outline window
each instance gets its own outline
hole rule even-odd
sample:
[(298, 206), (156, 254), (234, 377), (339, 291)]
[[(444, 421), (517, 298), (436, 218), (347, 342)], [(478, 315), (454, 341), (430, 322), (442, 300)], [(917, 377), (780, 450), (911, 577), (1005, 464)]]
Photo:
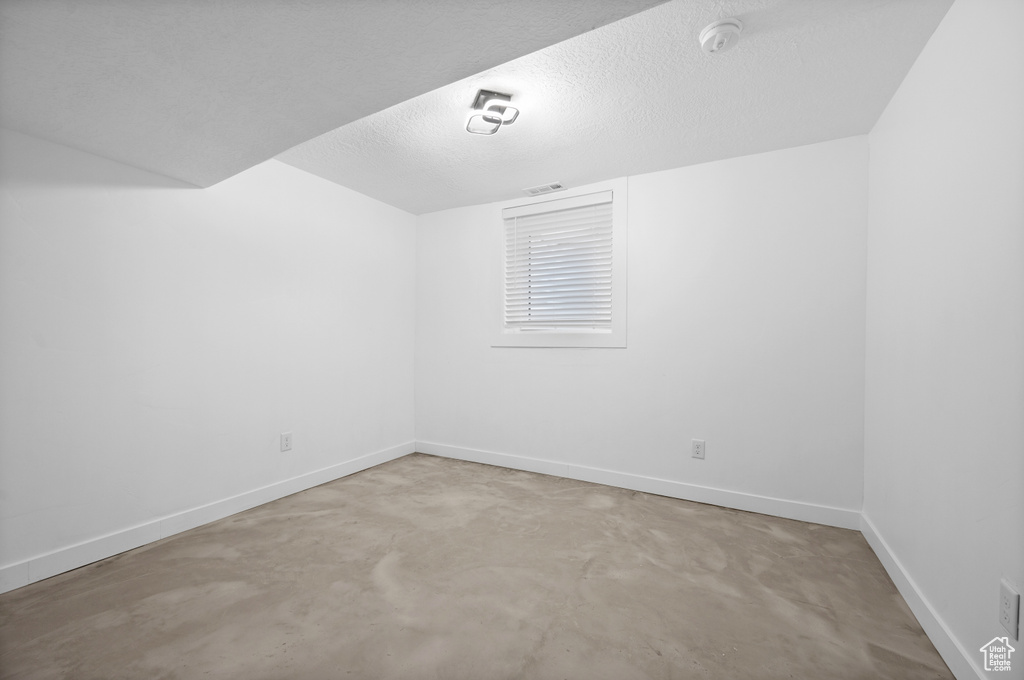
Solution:
[(625, 347), (625, 191), (609, 190), (505, 208), (502, 213), (503, 278), (502, 282), (500, 335), (494, 346), (571, 347)]

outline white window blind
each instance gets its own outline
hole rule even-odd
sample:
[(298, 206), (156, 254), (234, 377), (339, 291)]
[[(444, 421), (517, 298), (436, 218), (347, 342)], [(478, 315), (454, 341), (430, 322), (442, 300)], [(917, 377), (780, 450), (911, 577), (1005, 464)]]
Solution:
[(510, 208), (503, 210), (505, 247), (504, 328), (514, 332), (545, 331), (611, 331), (613, 324), (613, 220), (612, 190), (598, 193)]

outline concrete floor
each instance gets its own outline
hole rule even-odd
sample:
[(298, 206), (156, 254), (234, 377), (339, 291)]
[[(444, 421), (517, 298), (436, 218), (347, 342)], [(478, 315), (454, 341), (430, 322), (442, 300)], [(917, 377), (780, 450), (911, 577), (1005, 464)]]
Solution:
[(415, 454), (0, 596), (0, 677), (33, 679), (243, 678), (249, 680), (365, 678), (414, 679), (575, 678), (625, 680), (636, 678), (953, 678), (859, 533), (547, 476)]

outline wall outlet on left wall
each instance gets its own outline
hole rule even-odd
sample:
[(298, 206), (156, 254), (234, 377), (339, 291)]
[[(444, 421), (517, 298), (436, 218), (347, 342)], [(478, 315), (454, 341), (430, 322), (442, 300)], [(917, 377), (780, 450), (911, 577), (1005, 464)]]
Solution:
[(283, 452), (292, 451), (292, 432), (285, 432), (280, 434), (280, 450)]
[(1011, 586), (1007, 580), (1002, 579), (1000, 585), (1000, 622), (1015, 640), (1019, 640), (1019, 618), (1020, 596)]

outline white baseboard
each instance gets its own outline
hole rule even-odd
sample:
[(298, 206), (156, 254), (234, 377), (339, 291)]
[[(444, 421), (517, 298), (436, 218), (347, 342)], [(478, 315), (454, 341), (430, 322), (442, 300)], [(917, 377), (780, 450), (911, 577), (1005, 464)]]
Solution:
[(0, 568), (0, 593), (15, 589), (298, 492), (375, 466), (417, 451), (428, 454), (597, 483), (731, 508), (861, 531), (937, 650), (958, 680), (983, 680), (986, 676), (974, 655), (963, 647), (931, 606), (866, 514), (854, 510), (787, 500), (560, 462), (420, 441), (405, 443), (202, 506), (164, 517)]
[(224, 499), (92, 539), (23, 561), (0, 567), (0, 593), (9, 591), (196, 527), (333, 480), (347, 476), (414, 452), (416, 444), (411, 441)]
[(703, 486), (592, 467), (452, 446), (431, 442), (417, 441), (416, 450), (423, 453), (586, 481), (741, 510), (855, 530), (860, 530), (860, 511), (793, 501)]
[(980, 665), (980, 653), (971, 654), (956, 638), (919, 589), (915, 582), (866, 514), (861, 512), (861, 531), (870, 546), (877, 556), (925, 632), (957, 680), (984, 680), (987, 676)]

